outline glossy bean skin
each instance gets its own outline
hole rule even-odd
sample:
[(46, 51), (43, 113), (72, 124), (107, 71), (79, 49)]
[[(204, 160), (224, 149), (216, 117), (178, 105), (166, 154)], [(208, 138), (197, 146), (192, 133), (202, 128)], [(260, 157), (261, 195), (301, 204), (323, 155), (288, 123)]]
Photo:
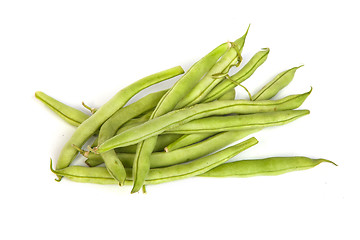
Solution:
[[(225, 43), (220, 45), (193, 65), (167, 92), (159, 102), (152, 114), (149, 120), (156, 118), (173, 110), (178, 102), (180, 100), (186, 96), (202, 77), (206, 73), (207, 73), (210, 69), (229, 48), (228, 44)], [(134, 182), (131, 194), (139, 191), (143, 185), (147, 174), (150, 168), (150, 156), (156, 144), (157, 139), (157, 135), (154, 135), (143, 141), (139, 142), (134, 161), (133, 170)]]
[(40, 91), (35, 92), (35, 97), (41, 101), (61, 118), (70, 124), (77, 127), (78, 126), (90, 116), (86, 114), (81, 111), (71, 107), (55, 99)]
[(248, 114), (262, 112), (282, 111), (283, 110), (294, 109), (300, 106), (303, 102), (309, 96), (310, 92), (297, 95), (291, 95), (279, 100), (250, 101), (244, 100), (238, 100), (216, 101), (208, 103), (200, 104), (187, 108), (173, 111), (169, 113), (151, 120), (141, 125), (128, 130), (106, 141), (98, 147), (97, 152), (105, 152), (111, 149), (123, 146), (131, 145), (153, 136), (156, 136), (169, 129), (177, 127), (193, 120), (215, 115), (238, 114)]
[(295, 67), (287, 70), (280, 73), (272, 80), (268, 83), (254, 95), (252, 97), (254, 101), (259, 100), (265, 100), (270, 99), (276, 95), (279, 91), (285, 87), (292, 81), (296, 71), (298, 69), (303, 66), (298, 66), (300, 67)]
[(306, 110), (286, 110), (282, 111), (263, 113), (259, 113), (243, 115), (219, 116), (200, 119), (195, 120), (172, 129), (169, 129), (165, 132), (173, 134), (181, 134), (202, 133), (213, 132), (232, 131), (236, 131), (250, 129), (256, 127), (266, 127), (283, 125), (291, 122), (310, 113), (310, 111)]
[[(212, 154), (184, 164), (161, 168), (151, 169), (146, 177), (145, 184), (156, 184), (178, 180), (195, 176), (202, 174), (219, 165), (227, 161), (243, 151), (258, 143), (255, 137)], [(116, 184), (118, 183), (109, 173), (104, 167), (96, 167), (92, 168), (80, 166), (70, 166), (63, 169), (55, 170), (50, 166), (52, 172), (59, 176), (63, 176), (69, 179), (69, 180), (86, 183), (107, 184)], [(131, 175), (132, 171), (130, 168), (127, 172), (127, 180), (125, 184), (133, 185), (133, 178)]]
[[(261, 51), (260, 51), (253, 56), (246, 65), (242, 68), (235, 74), (231, 76), (231, 79), (239, 84), (241, 83), (250, 77), (257, 69), (259, 67), (265, 62), (269, 53), (269, 49), (265, 49)], [(226, 79), (221, 82), (209, 92), (207, 96), (203, 99), (203, 102), (210, 102), (215, 100), (225, 93), (227, 91), (231, 89), (236, 87), (238, 85)]]
[(240, 38), (236, 40), (234, 46), (230, 47), (226, 53), (219, 60), (206, 74), (192, 90), (182, 99), (176, 105), (175, 109), (179, 109), (187, 106), (191, 106), (195, 104), (200, 103), (207, 95), (219, 82), (224, 81), (225, 77), (221, 78), (214, 78), (213, 75), (216, 74), (226, 72), (240, 60), (241, 56), (240, 55), (243, 49), (245, 41), (249, 28), (248, 28), (245, 34)]
[(183, 69), (179, 66), (148, 76), (133, 83), (121, 90), (107, 102), (101, 107), (91, 116), (78, 126), (74, 133), (65, 145), (62, 150), (56, 165), (56, 169), (61, 169), (66, 167), (70, 165), (70, 164), (76, 156), (78, 151), (72, 147), (74, 146), (72, 145), (81, 146), (99, 129), (101, 125), (119, 109), (125, 105), (133, 96), (142, 90), (152, 85), (171, 78), (183, 73)]
[[(151, 154), (150, 159), (150, 167), (153, 168), (164, 167), (182, 163), (187, 162), (206, 155), (210, 154), (223, 148), (239, 140), (244, 138), (249, 135), (259, 131), (263, 128), (253, 128), (242, 131), (238, 131), (222, 132), (215, 135), (201, 142), (182, 148), (167, 153), (165, 152), (155, 152)], [(118, 153), (119, 159), (121, 159), (125, 167), (132, 167), (133, 164), (134, 154), (124, 153)], [(90, 166), (96, 166), (102, 163), (102, 159), (96, 154), (91, 154), (85, 162)]]
[(225, 163), (199, 176), (202, 177), (239, 177), (241, 178), (259, 176), (274, 176), (290, 172), (309, 169), (315, 167), (321, 163), (326, 162), (336, 165), (336, 164), (328, 160), (324, 159), (313, 159), (305, 157), (299, 156), (293, 157), (274, 157), (262, 159), (247, 160), (243, 160)]
[[(116, 134), (116, 132), (123, 124), (137, 116), (154, 108), (163, 95), (166, 93), (166, 90), (163, 91), (155, 92), (147, 95), (139, 100), (127, 106), (120, 109), (113, 114), (101, 127), (99, 133), (98, 140), (98, 144), (102, 143)], [(114, 150), (111, 150), (100, 154), (105, 163), (105, 165), (111, 175), (117, 180), (118, 180), (120, 185), (123, 185), (126, 179), (126, 172), (124, 167), (121, 161)]]

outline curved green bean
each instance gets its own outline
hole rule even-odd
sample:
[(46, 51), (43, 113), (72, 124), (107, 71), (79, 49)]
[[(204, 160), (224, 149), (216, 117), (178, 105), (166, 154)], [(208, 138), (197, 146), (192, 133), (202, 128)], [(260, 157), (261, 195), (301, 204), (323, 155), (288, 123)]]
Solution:
[(254, 101), (259, 100), (265, 100), (270, 99), (275, 96), (278, 92), (289, 84), (292, 80), (295, 74), (296, 70), (303, 66), (298, 66), (300, 67), (295, 67), (287, 70), (280, 73), (272, 80), (268, 83), (254, 95), (252, 97)]
[[(120, 109), (113, 114), (100, 128), (98, 140), (98, 144), (101, 144), (108, 139), (114, 136), (119, 127), (121, 126), (126, 122), (143, 113), (154, 108), (163, 95), (167, 92), (165, 91), (161, 91), (149, 94), (137, 101), (125, 107)], [(126, 173), (125, 169), (120, 160), (116, 154), (115, 150), (111, 150), (100, 154), (105, 163), (105, 165), (109, 172), (115, 179), (119, 181), (120, 186), (123, 185), (126, 178)]]
[(165, 132), (173, 134), (184, 134), (199, 133), (214, 132), (231, 131), (235, 131), (261, 127), (266, 127), (284, 125), (310, 113), (310, 110), (286, 110), (284, 111), (271, 112), (263, 113), (258, 113), (243, 115), (219, 116), (204, 118), (195, 120), (174, 128), (169, 129)]
[(199, 176), (202, 177), (240, 177), (269, 176), (274, 176), (290, 172), (309, 169), (315, 167), (321, 163), (326, 162), (336, 165), (334, 162), (324, 159), (313, 159), (305, 157), (299, 156), (293, 157), (274, 157), (262, 159), (247, 160), (243, 160), (225, 163)]
[[(153, 152), (150, 157), (150, 167), (153, 168), (163, 167), (182, 163), (187, 162), (206, 155), (219, 150), (229, 145), (230, 144), (239, 140), (262, 129), (263, 128), (254, 128), (241, 131), (235, 131), (225, 132), (219, 133), (201, 142), (182, 148), (167, 153), (165, 152)], [(134, 154), (124, 153), (118, 153), (119, 158), (122, 162), (125, 167), (132, 167), (134, 158)], [(101, 158), (96, 154), (90, 154), (85, 162), (90, 166), (97, 166), (103, 162)]]
[(139, 80), (125, 88), (121, 90), (113, 97), (106, 103), (101, 107), (91, 116), (87, 119), (77, 128), (72, 136), (65, 145), (62, 150), (56, 165), (56, 169), (61, 169), (69, 166), (77, 154), (77, 150), (73, 148), (73, 145), (82, 146), (99, 128), (105, 121), (119, 109), (125, 105), (133, 96), (142, 90), (152, 85), (168, 79), (183, 73), (183, 69), (179, 66), (154, 74)]
[[(145, 184), (156, 184), (178, 180), (202, 174), (219, 165), (227, 161), (241, 152), (258, 143), (255, 137), (212, 154), (187, 163), (163, 168), (150, 169), (146, 177)], [(109, 173), (104, 167), (96, 167), (92, 168), (80, 166), (70, 166), (63, 169), (54, 170), (50, 164), (50, 168), (52, 172), (59, 176), (63, 176), (73, 181), (88, 183), (107, 184), (114, 184), (118, 183)], [(133, 176), (131, 176), (132, 169), (127, 170), (127, 180), (125, 184), (132, 184)]]
[(231, 67), (237, 65), (236, 63), (237, 61), (239, 66), (241, 59), (241, 54), (249, 28), (248, 28), (245, 34), (240, 38), (235, 41), (232, 46), (210, 70), (206, 74), (199, 82), (184, 98), (179, 101), (175, 107), (176, 110), (185, 106), (190, 106), (200, 102), (204, 99), (207, 95), (219, 82), (223, 81), (225, 77), (221, 78), (214, 78), (212, 75), (225, 72), (227, 73)]
[[(173, 86), (163, 97), (159, 102), (152, 114), (150, 119), (156, 118), (174, 109), (179, 100), (183, 98), (209, 70), (228, 49), (228, 45), (225, 43), (216, 48), (192, 66)], [(147, 174), (150, 168), (150, 156), (153, 150), (157, 140), (156, 134), (142, 142), (140, 142), (135, 156), (133, 168), (134, 184), (131, 193), (138, 192), (143, 185)]]
[(61, 118), (70, 124), (77, 127), (78, 126), (90, 116), (86, 114), (81, 111), (71, 107), (55, 99), (40, 91), (36, 91), (38, 92), (35, 92), (35, 97), (41, 101)]
[(297, 95), (291, 95), (279, 100), (250, 101), (244, 100), (238, 100), (216, 101), (208, 103), (195, 105), (191, 107), (170, 112), (164, 115), (151, 120), (139, 126), (130, 129), (106, 141), (95, 150), (100, 153), (115, 148), (134, 144), (150, 137), (158, 135), (167, 130), (177, 127), (193, 120), (214, 115), (237, 114), (247, 114), (261, 112), (281, 111), (282, 110), (294, 109), (300, 106), (303, 102), (307, 98), (311, 91), (306, 93)]
[[(270, 50), (267, 48), (260, 51), (253, 56), (246, 65), (242, 68), (235, 74), (231, 76), (231, 77), (232, 81), (228, 80), (224, 80), (211, 90), (211, 91), (203, 100), (203, 102), (210, 102), (215, 100), (225, 93), (227, 91), (231, 89), (236, 87), (239, 84), (247, 79), (254, 73), (256, 69), (262, 65), (266, 60)], [(233, 81), (237, 83), (236, 85), (232, 82)]]

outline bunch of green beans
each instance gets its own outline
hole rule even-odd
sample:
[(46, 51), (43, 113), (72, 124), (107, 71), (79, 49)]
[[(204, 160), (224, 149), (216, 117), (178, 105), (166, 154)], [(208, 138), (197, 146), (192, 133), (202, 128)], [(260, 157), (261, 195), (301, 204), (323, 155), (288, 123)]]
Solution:
[[(301, 66), (291, 68), (280, 73), (257, 92), (252, 95), (242, 83), (249, 78), (266, 60), (270, 50), (265, 48), (258, 52), (241, 68), (240, 64), (243, 60), (241, 55), (249, 29), (236, 41), (221, 44), (198, 61), (186, 72), (179, 66), (154, 74), (139, 80), (121, 90), (100, 108), (96, 109), (84, 105), (90, 112), (89, 114), (64, 104), (40, 91), (34, 94), (37, 98), (64, 120), (76, 128), (72, 136), (64, 146), (54, 169), (51, 162), (51, 171), (57, 175), (59, 181), (64, 177), (70, 180), (85, 183), (132, 185), (131, 193), (137, 192), (141, 189), (145, 192), (145, 185), (156, 184), (197, 176), (204, 177), (234, 177), (273, 176), (293, 171), (309, 169), (323, 162), (335, 163), (325, 159), (313, 159), (301, 156), (285, 157), (275, 157), (251, 160), (232, 160), (235, 156), (259, 142), (254, 136), (240, 142), (243, 138), (256, 133), (265, 128), (287, 124), (311, 112), (306, 109), (298, 109), (311, 93), (311, 90), (301, 94), (289, 95), (281, 99), (273, 100), (272, 98), (292, 81), (296, 72)], [(125, 105), (135, 94), (152, 85), (179, 75), (183, 76), (169, 89), (149, 94), (131, 104)], [(240, 86), (249, 94), (249, 99), (236, 99), (235, 87)], [(85, 159), (83, 166), (73, 166), (73, 160), (81, 154)], [(92, 136), (95, 140), (91, 146), (83, 146)], [(229, 71), (233, 68), (237, 70), (230, 76)]]

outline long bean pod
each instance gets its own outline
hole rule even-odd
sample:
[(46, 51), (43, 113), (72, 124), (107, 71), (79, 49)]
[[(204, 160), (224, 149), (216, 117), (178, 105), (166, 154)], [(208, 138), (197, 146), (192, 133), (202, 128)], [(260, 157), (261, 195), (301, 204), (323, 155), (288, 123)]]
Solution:
[[(163, 168), (151, 169), (146, 177), (145, 184), (156, 184), (178, 180), (202, 174), (219, 165), (227, 161), (241, 152), (258, 143), (255, 137), (212, 154), (187, 163)], [(73, 181), (89, 183), (106, 184), (113, 184), (118, 183), (109, 173), (104, 167), (96, 167), (92, 168), (80, 166), (71, 166), (58, 170), (54, 170), (50, 164), (51, 171), (59, 176), (63, 176)], [(127, 180), (125, 184), (132, 184), (133, 176), (131, 176), (132, 171), (130, 168), (127, 172)]]
[(225, 72), (227, 73), (232, 66), (239, 65), (242, 59), (241, 57), (241, 53), (243, 49), (245, 41), (249, 28), (248, 28), (246, 32), (243, 36), (233, 42), (228, 50), (221, 58), (206, 74), (192, 90), (182, 99), (176, 105), (175, 110), (187, 106), (191, 106), (200, 102), (204, 99), (207, 95), (219, 82), (223, 81), (225, 77), (223, 78), (214, 78), (213, 75)]
[[(185, 96), (209, 70), (228, 49), (228, 45), (226, 43), (220, 45), (192, 66), (173, 86), (163, 97), (159, 102), (151, 116), (150, 119), (156, 118), (174, 109), (179, 100)], [(150, 156), (153, 150), (157, 140), (156, 134), (152, 136), (152, 137), (143, 141), (138, 144), (137, 152), (135, 156), (133, 168), (134, 183), (132, 193), (139, 191), (143, 185), (147, 174), (150, 168)]]
[(274, 157), (262, 159), (247, 160), (243, 160), (225, 163), (199, 176), (202, 177), (240, 177), (269, 176), (274, 176), (290, 172), (309, 169), (315, 167), (321, 163), (326, 162), (336, 165), (334, 162), (324, 159), (313, 159), (305, 157), (299, 156), (293, 157)]
[[(120, 109), (111, 116), (100, 128), (98, 140), (98, 144), (102, 143), (113, 136), (114, 136), (119, 127), (129, 120), (149, 110), (153, 109), (161, 98), (166, 92), (166, 90), (161, 91), (149, 94), (137, 101), (125, 107)], [(111, 150), (100, 154), (105, 163), (106, 167), (111, 175), (117, 180), (118, 180), (120, 185), (123, 185), (126, 178), (126, 173), (125, 169), (120, 160), (116, 154), (115, 150)]]
[(266, 127), (284, 125), (310, 113), (308, 110), (286, 110), (284, 111), (271, 112), (263, 113), (258, 113), (242, 115), (220, 116), (211, 117), (199, 119), (190, 122), (174, 128), (169, 129), (165, 132), (173, 134), (181, 134), (202, 133), (211, 132), (234, 131), (241, 130), (250, 129), (254, 127)]
[(61, 169), (69, 166), (77, 154), (77, 150), (73, 148), (73, 145), (81, 146), (98, 130), (101, 125), (119, 109), (125, 105), (133, 96), (142, 90), (152, 85), (176, 76), (183, 73), (183, 69), (179, 66), (154, 74), (139, 80), (133, 83), (127, 87), (121, 90), (113, 97), (106, 103), (101, 107), (91, 116), (87, 119), (76, 129), (74, 133), (65, 145), (62, 150), (56, 165), (56, 169)]
[(177, 127), (193, 120), (214, 115), (237, 114), (247, 114), (261, 112), (281, 111), (282, 110), (294, 109), (300, 106), (303, 102), (307, 98), (311, 91), (301, 94), (288, 96), (282, 99), (276, 100), (253, 101), (241, 100), (214, 101), (210, 103), (200, 104), (191, 107), (170, 112), (164, 115), (151, 120), (139, 126), (130, 129), (106, 141), (96, 149), (99, 153), (108, 151), (109, 150), (115, 148), (134, 144), (143, 140), (160, 134), (168, 129)]
[[(150, 157), (150, 167), (153, 168), (163, 167), (182, 163), (187, 162), (206, 155), (219, 150), (241, 139), (262, 129), (263, 128), (253, 128), (242, 131), (232, 131), (219, 133), (201, 142), (182, 148), (173, 151), (168, 153), (164, 152), (153, 152)], [(125, 167), (132, 167), (134, 158), (134, 154), (124, 153), (118, 153), (118, 157), (122, 162)], [(97, 166), (103, 162), (99, 155), (95, 154), (91, 154), (86, 161), (87, 165), (92, 166)]]

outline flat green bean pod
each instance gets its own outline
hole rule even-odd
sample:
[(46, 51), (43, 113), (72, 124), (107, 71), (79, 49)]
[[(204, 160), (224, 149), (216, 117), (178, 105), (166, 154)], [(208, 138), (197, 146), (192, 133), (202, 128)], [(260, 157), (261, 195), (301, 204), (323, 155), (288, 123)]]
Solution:
[(207, 172), (199, 176), (202, 177), (242, 177), (240, 178), (259, 176), (274, 176), (290, 172), (309, 169), (315, 167), (321, 163), (326, 162), (336, 165), (334, 162), (324, 159), (313, 159), (305, 157), (299, 156), (293, 157), (274, 157), (262, 159), (247, 160), (243, 160), (226, 163), (214, 168)]
[[(252, 128), (242, 131), (237, 131), (225, 132), (219, 133), (201, 142), (182, 148), (173, 151), (168, 153), (164, 152), (153, 152), (150, 157), (150, 167), (155, 168), (169, 166), (182, 163), (187, 162), (206, 155), (219, 150), (241, 139), (262, 129), (263, 128)], [(122, 162), (125, 167), (132, 167), (134, 158), (134, 154), (124, 153), (118, 153), (118, 157)], [(87, 165), (92, 166), (97, 166), (103, 162), (99, 155), (95, 154), (91, 154), (86, 161)]]
[(139, 80), (131, 84), (127, 87), (121, 90), (113, 97), (101, 107), (91, 116), (87, 119), (81, 124), (77, 128), (72, 136), (65, 145), (62, 150), (56, 165), (56, 169), (61, 169), (66, 167), (70, 165), (70, 164), (76, 156), (78, 152), (77, 150), (73, 148), (73, 145), (80, 146), (80, 147), (99, 129), (101, 125), (119, 109), (125, 105), (133, 96), (142, 90), (150, 86), (160, 82), (171, 78), (183, 73), (183, 69), (179, 66), (154, 74)]
[[(156, 184), (178, 180), (202, 174), (219, 165), (227, 161), (243, 151), (258, 143), (255, 137), (212, 154), (187, 163), (163, 168), (151, 169), (146, 177), (145, 184)], [(63, 176), (73, 181), (86, 183), (107, 184), (116, 184), (118, 183), (109, 173), (104, 167), (96, 167), (92, 168), (80, 166), (70, 166), (63, 169), (54, 170), (50, 164), (51, 171), (59, 176)], [(127, 172), (127, 180), (125, 184), (129, 185), (133, 184), (133, 178), (131, 175), (132, 171), (130, 168)]]
[(278, 92), (289, 84), (292, 80), (295, 74), (296, 70), (303, 66), (298, 66), (300, 67), (295, 67), (287, 70), (280, 73), (272, 80), (268, 83), (254, 95), (253, 94), (252, 98), (254, 101), (259, 100), (265, 100), (270, 99), (275, 96)]
[[(246, 65), (242, 68), (235, 74), (230, 77), (232, 81), (224, 80), (217, 85), (217, 86), (213, 88), (203, 100), (203, 102), (210, 102), (215, 100), (225, 93), (227, 91), (235, 87), (247, 79), (255, 72), (257, 68), (261, 66), (266, 60), (270, 50), (267, 48), (260, 51), (253, 56)], [(235, 84), (231, 81), (237, 82), (237, 84)]]
[(195, 105), (191, 107), (170, 112), (164, 115), (148, 121), (141, 125), (127, 130), (106, 141), (95, 150), (100, 153), (115, 148), (134, 144), (143, 140), (160, 134), (168, 129), (177, 127), (193, 120), (215, 115), (238, 114), (247, 114), (261, 112), (281, 111), (282, 110), (294, 109), (300, 106), (303, 102), (307, 98), (311, 91), (306, 93), (297, 95), (291, 95), (279, 100), (250, 101), (244, 100), (238, 100), (216, 101), (208, 103)]
[(169, 129), (165, 132), (173, 134), (184, 134), (201, 133), (212, 132), (233, 131), (244, 130), (254, 128), (275, 126), (284, 125), (310, 113), (309, 110), (286, 110), (284, 111), (271, 112), (263, 113), (258, 113), (243, 115), (219, 116), (204, 118), (195, 120), (174, 128)]
[(41, 101), (61, 118), (70, 124), (77, 127), (78, 126), (90, 116), (86, 114), (81, 111), (71, 107), (55, 99), (40, 91), (36, 91), (38, 92), (35, 92), (35, 97)]

